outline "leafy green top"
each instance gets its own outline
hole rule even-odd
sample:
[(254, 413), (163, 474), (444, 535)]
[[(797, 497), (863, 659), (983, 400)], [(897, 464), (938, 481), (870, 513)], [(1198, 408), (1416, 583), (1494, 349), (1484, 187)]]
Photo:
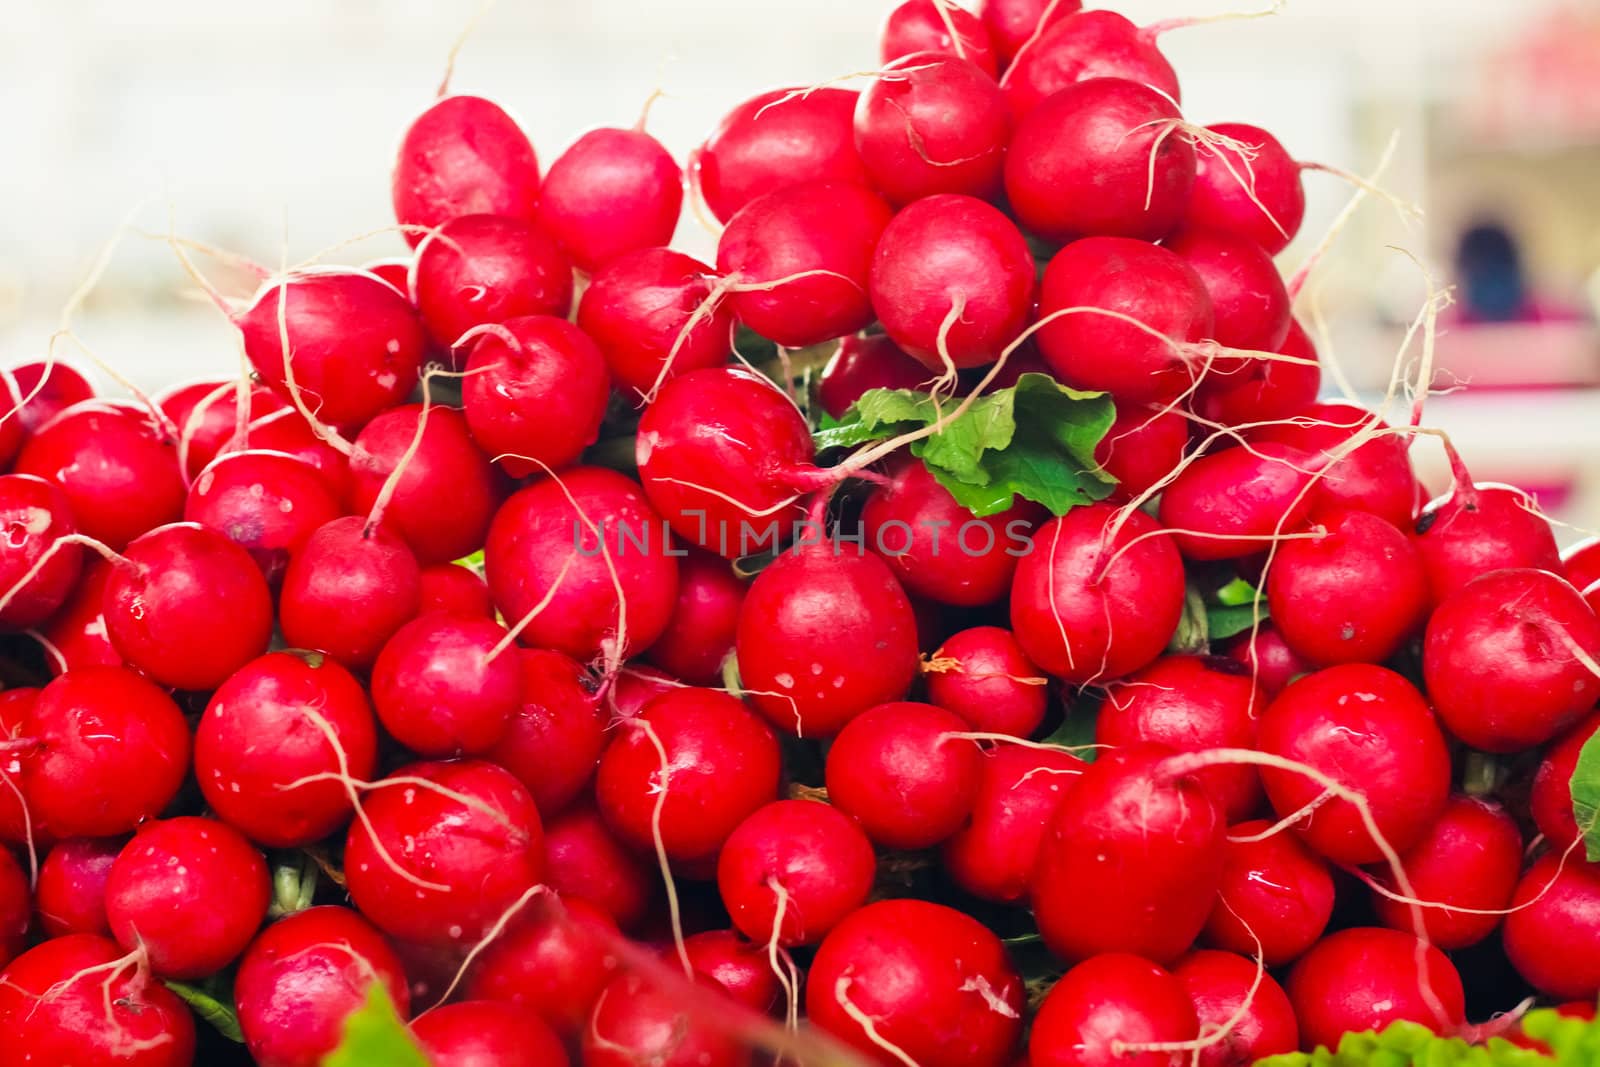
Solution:
[(1575, 820), (1583, 834), (1588, 861), (1600, 863), (1600, 820), (1600, 731), (1596, 731), (1582, 747), (1570, 784), (1571, 795)]
[(382, 983), (374, 981), (371, 985), (365, 1005), (350, 1014), (345, 1022), (343, 1037), (339, 1046), (323, 1058), (321, 1067), (429, 1067), (429, 1061), (416, 1044)]
[(1519, 1047), (1496, 1036), (1477, 1046), (1457, 1037), (1439, 1037), (1425, 1027), (1411, 1022), (1395, 1022), (1380, 1033), (1346, 1034), (1335, 1051), (1323, 1047), (1312, 1053), (1291, 1053), (1259, 1059), (1255, 1067), (1550, 1067), (1554, 1064), (1589, 1065), (1600, 1063), (1600, 1023), (1565, 1017), (1550, 1008), (1531, 1012), (1522, 1022), (1523, 1033), (1546, 1043), (1555, 1058), (1536, 1050)]

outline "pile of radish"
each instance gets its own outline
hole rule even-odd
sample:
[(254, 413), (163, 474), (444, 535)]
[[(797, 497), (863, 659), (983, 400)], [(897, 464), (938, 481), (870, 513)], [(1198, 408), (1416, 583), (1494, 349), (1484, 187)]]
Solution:
[[(1521, 1021), (1535, 1005), (1591, 1018), (1600, 988), (1600, 713), (1600, 545), (1560, 553), (1551, 524), (1519, 489), (1475, 482), (1446, 439), (1454, 483), (1429, 501), (1411, 459), (1443, 438), (1423, 423), (1432, 318), (1378, 409), (1320, 397), (1318, 353), (1274, 260), (1301, 228), (1306, 168), (1264, 129), (1189, 119), (1154, 27), (1065, 0), (905, 0), (884, 23), (880, 70), (837, 85), (777, 88), (737, 105), (682, 166), (642, 126), (588, 132), (546, 167), (509, 113), (479, 96), (443, 95), (405, 130), (391, 182), (407, 260), (267, 272), (252, 295), (206, 282), (207, 249), (174, 238), (174, 251), (237, 329), (249, 374), (116, 400), (54, 358), (13, 368), (0, 425), (0, 1065), (350, 1064), (346, 1031), (369, 1009), (406, 1023), (406, 1064), (606, 1067), (874, 1063), (895, 1067), (1235, 1067), (1402, 1022), (1546, 1063)], [(690, 209), (718, 234), (714, 264), (668, 247)]]

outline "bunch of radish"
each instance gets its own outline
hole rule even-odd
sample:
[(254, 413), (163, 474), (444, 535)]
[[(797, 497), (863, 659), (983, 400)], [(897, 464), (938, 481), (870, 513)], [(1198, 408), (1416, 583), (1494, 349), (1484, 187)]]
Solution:
[[(587, 132), (544, 169), (514, 118), (488, 99), (444, 94), (406, 129), (391, 182), (406, 260), (267, 272), (247, 297), (209, 286), (188, 242), (173, 245), (238, 331), (249, 374), (112, 400), (53, 358), (5, 373), (0, 438), (0, 1064), (314, 1067), (339, 1048), (356, 1013), (387, 1002), (417, 1063), (684, 1067), (856, 1063), (909, 1067), (1232, 1067), (1406, 1021), (1471, 1042), (1515, 1038), (1530, 1004), (1591, 1016), (1600, 987), (1600, 713), (1600, 545), (1560, 555), (1551, 525), (1519, 489), (1475, 482), (1452, 450), (1453, 486), (1429, 502), (1412, 470), (1429, 372), (1424, 359), (1405, 412), (1319, 399), (1318, 353), (1274, 260), (1301, 227), (1305, 169), (1264, 129), (1190, 121), (1155, 27), (1063, 0), (905, 0), (883, 25), (882, 67), (858, 84), (776, 88), (733, 107), (683, 168), (642, 126)], [(714, 265), (669, 248), (687, 200), (718, 236)]]

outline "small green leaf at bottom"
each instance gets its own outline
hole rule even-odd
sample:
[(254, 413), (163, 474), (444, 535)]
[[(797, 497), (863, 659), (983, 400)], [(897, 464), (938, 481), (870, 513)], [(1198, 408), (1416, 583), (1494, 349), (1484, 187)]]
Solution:
[(1584, 839), (1588, 862), (1600, 862), (1600, 820), (1600, 731), (1596, 731), (1582, 747), (1570, 784), (1574, 816)]
[(407, 1026), (401, 1019), (382, 982), (374, 981), (370, 987), (366, 1003), (349, 1015), (345, 1022), (341, 1043), (322, 1060), (321, 1067), (430, 1067), (428, 1059), (414, 1041)]
[(234, 1042), (243, 1043), (243, 1038), (236, 1011), (232, 1004), (200, 987), (174, 981), (166, 981), (165, 986), (179, 996), (189, 1006), (196, 1016), (210, 1025), (222, 1036)]

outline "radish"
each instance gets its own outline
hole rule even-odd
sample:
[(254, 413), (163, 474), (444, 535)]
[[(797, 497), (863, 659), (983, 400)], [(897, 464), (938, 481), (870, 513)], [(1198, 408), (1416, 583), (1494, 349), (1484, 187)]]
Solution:
[(944, 194), (924, 197), (902, 209), (883, 231), (872, 260), (870, 291), (872, 304), (888, 335), (902, 350), (935, 371), (992, 364), (1027, 324), (1033, 307), (1036, 267), (1027, 243), (1018, 228), (996, 208), (971, 196)]
[(562, 1039), (573, 1040), (581, 1036), (597, 999), (620, 967), (612, 946), (619, 937), (616, 925), (606, 913), (585, 899), (543, 897), (532, 902), (501, 935), (489, 943), (468, 971), (464, 992), (471, 999), (514, 1004), (522, 1011), (552, 1028)]
[[(1406, 437), (1389, 433), (1379, 417), (1356, 404), (1336, 401), (1315, 404), (1297, 413), (1292, 421), (1259, 428), (1250, 434), (1251, 442), (1275, 442), (1297, 448), (1311, 455), (1326, 457), (1309, 498), (1315, 510), (1347, 509), (1371, 512), (1404, 530), (1411, 524), (1415, 508), (1415, 478), (1410, 462)], [(1358, 436), (1363, 439), (1351, 450), (1349, 443)]]
[(471, 617), (493, 618), (494, 611), (487, 585), (481, 576), (470, 568), (454, 563), (435, 563), (422, 568), (420, 574), (420, 615), (436, 610)]
[(267, 927), (242, 956), (234, 982), (234, 999), (246, 1047), (259, 1067), (317, 1067), (341, 1041), (346, 1017), (366, 1004), (372, 983), (380, 982), (403, 1019), (409, 1012), (409, 992), (400, 961), (380, 934), (351, 909), (323, 905), (293, 914)]
[(1545, 571), (1523, 568), (1489, 572), (1447, 595), (1429, 619), (1423, 647), (1423, 674), (1436, 710), (1449, 730), (1471, 746), (1491, 752), (1511, 752), (1543, 744), (1570, 726), (1592, 708), (1600, 694), (1600, 680), (1589, 668), (1600, 655), (1600, 620), (1567, 581)]
[[(1175, 655), (1164, 657), (1125, 679), (1111, 684), (1096, 719), (1095, 738), (1098, 743), (1119, 747), (1152, 741), (1182, 752), (1196, 752), (1211, 748), (1254, 748), (1257, 718), (1266, 710), (1267, 698), (1239, 663), (1220, 657)], [(1195, 778), (1230, 821), (1247, 817), (1258, 808), (1262, 794), (1255, 768), (1244, 766), (1209, 767), (1197, 773)]]
[(371, 666), (382, 646), (397, 629), (416, 614), (420, 601), (420, 568), (408, 546), (387, 527), (370, 525), (365, 518), (349, 516), (327, 523), (311, 535), (285, 571), (280, 595), (278, 624), (289, 645), (326, 652), (346, 667), (361, 669)]
[(738, 825), (723, 845), (717, 860), (717, 887), (735, 927), (755, 942), (788, 946), (816, 943), (845, 917), (866, 903), (876, 875), (876, 859), (871, 842), (856, 821), (836, 807), (810, 800), (777, 800), (755, 810)]
[(736, 931), (730, 929), (704, 931), (684, 939), (684, 949), (694, 973), (714, 980), (725, 988), (730, 997), (754, 1011), (765, 1014), (777, 1007), (782, 989), (776, 973), (772, 970), (767, 947), (749, 942)]
[(653, 667), (630, 664), (620, 669), (605, 696), (606, 707), (613, 721), (630, 719), (635, 717), (652, 698), (683, 687), (685, 683)]
[(28, 733), (30, 717), (41, 690), (23, 687), (0, 691), (0, 744), (5, 745), (0, 751), (0, 843), (36, 846), (45, 840), (48, 832), (38, 824), (37, 816), (32, 814), (22, 789), (24, 767), (38, 755), (38, 747)]
[(0, 469), (8, 469), (28, 436), (28, 432), (18, 416), (22, 407), (23, 395), (10, 371), (0, 371)]
[(190, 739), (187, 724), (174, 701), (153, 683), (126, 669), (114, 667), (83, 667), (64, 674), (42, 689), (24, 722), (24, 736), (33, 740), (38, 747), (22, 764), (22, 789), (35, 820), (59, 837), (108, 836), (129, 832), (143, 820), (156, 816), (177, 794), (189, 767)]
[(929, 1067), (1001, 1067), (1011, 1062), (1022, 1031), (1023, 985), (997, 936), (973, 918), (948, 907), (920, 900), (882, 900), (858, 909), (832, 930), (816, 952), (806, 986), (806, 1011), (811, 1023), (881, 1063), (889, 1056)]
[(0, 475), (0, 525), (7, 535), (0, 545), (0, 595), (6, 600), (0, 608), (0, 624), (6, 629), (25, 629), (46, 621), (72, 596), (83, 568), (83, 551), (76, 542), (60, 540), (76, 532), (69, 501), (60, 487), (41, 478), (22, 474)]
[(1291, 318), (1289, 333), (1276, 351), (1299, 362), (1261, 359), (1213, 363), (1208, 374), (1199, 384), (1193, 407), (1202, 417), (1229, 425), (1236, 425), (1290, 418), (1315, 402), (1321, 381), (1317, 350), (1302, 326)]
[(559, 1039), (547, 1025), (512, 1006), (488, 1001), (468, 1001), (436, 1007), (417, 1017), (411, 1024), (411, 1033), (433, 1067), (478, 1067), (491, 1063), (508, 1067), (564, 1067), (569, 1061)]
[(6, 1034), (5, 1061), (9, 1064), (116, 1064), (128, 1067), (187, 1067), (194, 1062), (196, 1037), (194, 1022), (182, 999), (158, 982), (154, 982), (111, 939), (78, 933), (48, 941), (15, 958), (0, 974), (0, 1030)]
[(1544, 835), (1553, 849), (1563, 850), (1580, 836), (1572, 804), (1571, 783), (1583, 747), (1600, 728), (1600, 715), (1591, 715), (1555, 740), (1545, 752), (1532, 781), (1530, 800), (1530, 813), (1540, 833)]
[(1154, 743), (1134, 743), (1107, 753), (1086, 768), (1056, 808), (1040, 848), (1033, 879), (1032, 907), (1044, 942), (1057, 956), (1078, 961), (1106, 952), (1133, 952), (1159, 962), (1172, 962), (1193, 944), (1213, 907), (1221, 881), (1226, 826), (1221, 809), (1195, 777), (1174, 778), (1161, 767), (1175, 750)]
[(1576, 589), (1584, 590), (1600, 579), (1600, 537), (1591, 537), (1568, 548), (1561, 555), (1561, 572)]
[(440, 98), (412, 122), (404, 134), (392, 175), (392, 196), (395, 215), (411, 245), (417, 245), (424, 229), (432, 229), (462, 215), (488, 213), (529, 221), (535, 219), (541, 178), (534, 149), (514, 119), (494, 103), (476, 96), (457, 95)]
[(1259, 973), (1256, 962), (1236, 954), (1203, 949), (1186, 955), (1173, 966), (1172, 974), (1182, 983), (1195, 1005), (1202, 1039), (1223, 1031), (1227, 1036), (1199, 1051), (1198, 1067), (1247, 1067), (1268, 1056), (1295, 1052), (1299, 1047), (1297, 1018), (1286, 994), (1271, 976)]
[(998, 59), (986, 26), (980, 19), (969, 11), (945, 0), (904, 0), (887, 15), (880, 34), (880, 60), (887, 67), (908, 56), (926, 53), (955, 56), (971, 62), (992, 80), (998, 72)]
[(374, 260), (363, 265), (361, 269), (378, 277), (389, 284), (403, 295), (409, 296), (410, 288), (409, 279), (412, 266), (414, 262), (414, 256), (405, 256)]
[(724, 364), (728, 360), (734, 323), (731, 308), (710, 299), (716, 272), (701, 261), (667, 248), (648, 248), (619, 256), (595, 272), (578, 305), (576, 323), (599, 347), (614, 381), (641, 396), (652, 397), (661, 383), (678, 374)]
[(1033, 550), (1020, 561), (1012, 588), (1010, 607), (1011, 626), (1024, 652), (1048, 674), (1072, 683), (1108, 680), (1126, 675), (1152, 662), (1166, 646), (1181, 618), (1185, 594), (1182, 561), (1162, 527), (1140, 511), (1119, 513), (1107, 504), (1078, 507), (1040, 527), (1033, 536)]
[(1313, 670), (1313, 666), (1288, 646), (1278, 629), (1272, 623), (1263, 621), (1257, 628), (1253, 637), (1247, 632), (1228, 645), (1224, 654), (1249, 668), (1250, 673), (1267, 697), (1274, 698), (1295, 678)]
[[(179, 457), (186, 480), (192, 481), (222, 451), (234, 440), (238, 427), (238, 395), (237, 382), (204, 380), (168, 390), (155, 401), (177, 432)], [(252, 385), (248, 388), (247, 415), (250, 422), (287, 407), (282, 399), (264, 386)]]
[(217, 973), (235, 959), (252, 940), (266, 916), (271, 896), (267, 866), (261, 854), (237, 831), (215, 820), (188, 816), (152, 822), (140, 830), (116, 857), (105, 886), (105, 908), (113, 934), (124, 949), (144, 951), (154, 972), (169, 978), (196, 979)]
[(111, 932), (105, 904), (105, 889), (112, 866), (125, 842), (120, 838), (73, 838), (54, 844), (40, 865), (36, 885), (33, 889), (33, 905), (41, 932), (49, 939), (70, 934), (93, 934), (109, 937)]
[(1464, 1023), (1464, 996), (1460, 976), (1447, 956), (1409, 933), (1386, 929), (1355, 927), (1327, 936), (1300, 959), (1290, 974), (1285, 987), (1300, 1026), (1302, 1048), (1337, 1047), (1342, 1034), (1382, 1030), (1399, 1019), (1418, 1023), (1444, 1036), (1454, 1034)]
[(1081, 0), (979, 0), (975, 10), (989, 31), (990, 38), (1001, 60), (1008, 65), (1036, 33), (1080, 9)]
[(1182, 119), (1171, 97), (1137, 82), (1111, 76), (1079, 82), (1045, 98), (1018, 123), (1008, 151), (1004, 173), (1006, 192), (1017, 217), (1025, 228), (1054, 242), (1095, 235), (1157, 240), (1170, 234), (1181, 221), (1195, 178), (1195, 148), (1179, 129)]
[(907, 55), (887, 65), (859, 100), (854, 121), (856, 146), (871, 182), (893, 205), (901, 206), (933, 194), (963, 194), (991, 200), (1000, 190), (1003, 158), (1010, 131), (1010, 113), (994, 77), (966, 59), (933, 51)]
[(1118, 484), (1112, 499), (1125, 502), (1144, 494), (1178, 467), (1189, 444), (1189, 424), (1182, 412), (1174, 409), (1157, 409), (1119, 403), (1115, 420), (1095, 448), (1095, 458), (1104, 471), (1116, 479)]
[[(1320, 670), (1291, 683), (1269, 706), (1259, 721), (1257, 746), (1262, 752), (1304, 763), (1366, 797), (1374, 824), (1392, 849), (1403, 851), (1420, 841), (1447, 805), (1450, 778), (1449, 752), (1431, 711), (1411, 682), (1391, 670), (1364, 664), (1350, 664)], [(1260, 776), (1275, 812), (1286, 818), (1316, 802), (1323, 802), (1297, 829), (1304, 840), (1321, 855), (1340, 864), (1371, 864), (1384, 858), (1383, 846), (1369, 832), (1354, 805), (1342, 798), (1327, 798), (1319, 785), (1300, 774), (1264, 767)]]
[(669, 244), (677, 225), (683, 201), (683, 174), (663, 145), (644, 130), (642, 126), (633, 129), (599, 128), (583, 134), (552, 163), (544, 179), (538, 216), (580, 269), (590, 273), (625, 253)]
[(746, 587), (725, 560), (709, 553), (694, 551), (680, 560), (678, 596), (668, 628), (647, 652), (646, 659), (691, 685), (711, 685), (720, 680), (722, 664), (733, 651), (739, 615)]
[(1127, 1046), (1162, 1045), (1195, 1041), (1199, 1026), (1194, 1003), (1182, 981), (1155, 964), (1127, 953), (1106, 953), (1077, 964), (1050, 988), (1034, 1019), (1028, 1043), (1028, 1063), (1033, 1067), (1178, 1067), (1189, 1060), (1185, 1054), (1168, 1050), (1135, 1051)]
[(23, 951), (26, 946), (34, 893), (28, 875), (18, 863), (9, 850), (0, 847), (0, 968)]
[(192, 483), (184, 509), (184, 520), (221, 533), (247, 551), (271, 586), (279, 585), (292, 555), (301, 549), (316, 530), (342, 515), (340, 500), (326, 478), (308, 461), (284, 453), (251, 450), (229, 453), (211, 462)]
[(547, 864), (546, 882), (569, 906), (575, 899), (590, 903), (609, 916), (618, 926), (632, 931), (645, 919), (652, 903), (654, 871), (614, 836), (590, 802), (569, 806), (545, 824)]
[(1298, 233), (1305, 214), (1305, 195), (1301, 167), (1271, 133), (1259, 127), (1241, 123), (1213, 124), (1206, 129), (1218, 136), (1218, 143), (1207, 145), (1208, 150), (1197, 154), (1196, 183), (1187, 208), (1186, 224), (1228, 233), (1255, 243), (1271, 256), (1281, 252)]
[(387, 732), (412, 752), (433, 758), (490, 753), (505, 734), (512, 718), (524, 706), (523, 674), (515, 655), (499, 655), (511, 645), (507, 631), (494, 620), (435, 613), (418, 617), (400, 628), (386, 643), (373, 666), (370, 685), (374, 707)]
[(1493, 483), (1473, 483), (1458, 464), (1456, 485), (1451, 493), (1428, 503), (1416, 523), (1416, 544), (1426, 567), (1435, 604), (1472, 580), (1491, 571), (1512, 568), (1535, 568), (1559, 575), (1563, 570), (1551, 525), (1540, 515), (1532, 499), (1519, 488)]
[(94, 389), (85, 376), (71, 365), (52, 360), (25, 363), (12, 368), (10, 372), (22, 403), (11, 418), (18, 420), (25, 434), (32, 435), (62, 411), (80, 402), (95, 397)]
[(841, 339), (835, 353), (824, 367), (817, 380), (818, 399), (825, 411), (835, 419), (841, 419), (849, 408), (865, 393), (873, 389), (917, 389), (929, 378), (926, 369), (921, 363), (910, 358), (886, 337), (877, 335), (855, 335)]
[(1269, 255), (1256, 242), (1233, 231), (1187, 228), (1164, 244), (1182, 257), (1198, 272), (1212, 301), (1216, 321), (1212, 338), (1225, 347), (1277, 352), (1287, 339), (1292, 320), (1290, 295)]
[(469, 330), (523, 316), (546, 315), (565, 317), (571, 308), (574, 287), (572, 265), (551, 234), (539, 225), (520, 218), (486, 214), (459, 216), (430, 233), (419, 243), (407, 284), (401, 290), (410, 293), (434, 346), (451, 350)]
[(1536, 860), (1516, 886), (1503, 934), (1505, 951), (1518, 973), (1541, 993), (1552, 998), (1593, 1000), (1600, 991), (1600, 928), (1595, 921), (1600, 912), (1600, 865), (1587, 863), (1578, 857), (1547, 853)]
[(348, 491), (348, 459), (345, 453), (322, 439), (298, 411), (286, 408), (250, 424), (248, 430), (249, 444), (252, 449), (282, 452), (300, 458), (312, 466), (323, 476), (338, 498), (344, 499)]
[(998, 626), (978, 626), (950, 635), (923, 665), (929, 702), (960, 716), (973, 731), (1004, 734), (1026, 739), (1043, 721), (1049, 702), (1046, 680), (1024, 652), (1012, 632)]
[(1259, 954), (1267, 967), (1279, 967), (1299, 957), (1321, 938), (1329, 923), (1335, 903), (1335, 887), (1328, 865), (1292, 834), (1277, 832), (1268, 820), (1253, 820), (1230, 826), (1224, 850), (1222, 883), (1216, 902), (1202, 932), (1205, 943), (1251, 958)]
[(1061, 10), (1018, 53), (1003, 80), (1008, 104), (1020, 120), (1051, 96), (1089, 79), (1118, 78), (1145, 85), (1176, 102), (1182, 100), (1177, 74), (1157, 45), (1158, 35), (1167, 27), (1160, 24), (1140, 28), (1122, 15), (1106, 10), (1072, 11), (1080, 4), (1060, 3)]
[(34, 631), (46, 650), (51, 674), (56, 675), (85, 666), (121, 666), (122, 661), (107, 637), (102, 609), (104, 585), (114, 565), (108, 559), (91, 557), (82, 572), (82, 576), (70, 597), (47, 622)]
[(598, 348), (582, 331), (560, 318), (542, 315), (511, 319), (477, 340), (467, 363), (462, 395), (466, 420), (477, 445), (515, 478), (572, 464), (597, 438), (611, 388), (604, 360)]
[(103, 589), (105, 622), (110, 642), (122, 659), (157, 683), (177, 689), (212, 690), (240, 667), (266, 651), (274, 628), (271, 591), (251, 555), (221, 533), (192, 523), (175, 523), (149, 532), (127, 546), (124, 562), (113, 568)]
[[(617, 976), (600, 994), (582, 1038), (582, 1062), (585, 1067), (637, 1067), (640, 1063), (658, 1067), (746, 1067), (753, 1062), (753, 1055), (728, 1028), (725, 1020), (707, 1020), (692, 1003), (686, 1003), (682, 990), (656, 986), (640, 975), (630, 973)], [(698, 975), (697, 982), (707, 992), (721, 989), (715, 981)]]
[(905, 697), (918, 671), (917, 624), (910, 603), (887, 565), (875, 555), (844, 553), (827, 544), (812, 544), (786, 552), (759, 574), (747, 592), (740, 616), (735, 648), (742, 683), (752, 705), (781, 730), (807, 737), (830, 737), (866, 708)]
[(1181, 469), (1162, 493), (1159, 511), (1160, 522), (1173, 531), (1172, 539), (1185, 557), (1195, 560), (1235, 559), (1271, 547), (1283, 532), (1297, 532), (1310, 506), (1313, 456), (1289, 446), (1270, 443), (1251, 447), (1231, 447), (1201, 455)]
[(503, 664), (521, 675), (514, 691), (520, 693), (507, 724), (488, 753), (489, 759), (511, 771), (528, 788), (542, 817), (551, 817), (566, 807), (589, 785), (607, 740), (606, 721), (595, 696), (593, 680), (585, 669), (563, 653), (542, 649), (507, 649), (498, 660), (485, 668), (499, 674)]
[(1086, 767), (1079, 758), (1063, 750), (1001, 743), (981, 753), (978, 784), (967, 824), (944, 842), (941, 854), (943, 866), (956, 885), (977, 897), (1002, 903), (1022, 903), (1028, 893), (1041, 844), (1054, 811)]

